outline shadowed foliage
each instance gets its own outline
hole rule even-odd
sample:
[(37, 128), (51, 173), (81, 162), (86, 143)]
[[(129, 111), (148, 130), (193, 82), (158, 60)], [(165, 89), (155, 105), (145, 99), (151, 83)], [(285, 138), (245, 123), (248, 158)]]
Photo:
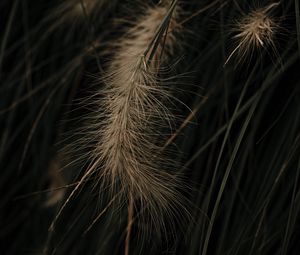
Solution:
[(0, 92), (0, 165), (1, 173), (0, 226), (1, 254), (129, 254), (271, 255), (299, 254), (300, 169), (300, 73), (300, 5), (298, 0), (274, 1), (218, 0), (214, 1), (182, 0), (77, 0), (60, 1), (0, 0)]

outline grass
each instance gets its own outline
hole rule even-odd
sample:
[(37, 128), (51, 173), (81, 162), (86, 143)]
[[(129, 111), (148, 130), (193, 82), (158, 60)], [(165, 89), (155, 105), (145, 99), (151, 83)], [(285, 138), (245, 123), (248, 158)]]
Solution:
[(164, 254), (238, 255), (298, 254), (300, 196), (299, 189), (300, 116), (299, 93), (300, 80), (299, 71), (300, 41), (299, 2), (291, 0), (271, 2), (265, 1), (151, 1), (83, 1), (14, 1), (1, 1), (0, 66), (0, 123), (1, 207), (0, 237), (6, 245), (1, 248), (1, 254)]

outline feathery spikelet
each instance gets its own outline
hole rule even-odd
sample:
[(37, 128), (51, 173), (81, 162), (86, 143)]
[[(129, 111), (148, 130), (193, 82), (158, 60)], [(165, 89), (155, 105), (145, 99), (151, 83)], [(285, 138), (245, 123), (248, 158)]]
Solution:
[[(176, 189), (178, 183), (174, 174), (166, 173), (162, 166), (166, 164), (166, 160), (161, 157), (162, 152), (161, 139), (162, 126), (172, 118), (170, 112), (164, 104), (164, 100), (168, 100), (168, 92), (162, 85), (158, 75), (162, 63), (174, 52), (175, 40), (174, 32), (180, 27), (176, 21), (175, 4), (170, 7), (165, 5), (148, 8), (145, 15), (138, 20), (136, 25), (130, 29), (122, 40), (113, 47), (118, 49), (108, 69), (105, 79), (106, 88), (100, 92), (103, 97), (100, 103), (101, 112), (97, 119), (102, 119), (101, 126), (97, 126), (96, 138), (99, 142), (94, 152), (94, 167), (99, 169), (101, 177), (104, 183), (114, 188), (118, 186), (130, 197), (144, 209), (150, 210), (151, 217), (163, 224), (162, 215), (180, 204), (179, 198)], [(168, 26), (161, 26), (162, 22)]]
[(56, 222), (63, 210), (80, 186), (92, 175), (96, 174), (104, 191), (108, 186), (113, 194), (121, 192), (134, 204), (135, 209), (146, 215), (150, 215), (150, 222), (158, 231), (164, 230), (167, 220), (174, 220), (179, 216), (188, 214), (178, 191), (180, 187), (177, 173), (167, 173), (164, 166), (169, 165), (167, 159), (163, 157), (163, 139), (162, 135), (165, 130), (165, 124), (171, 123), (172, 115), (164, 104), (166, 101), (170, 101), (170, 95), (164, 87), (159, 73), (167, 59), (174, 51), (176, 41), (175, 34), (180, 27), (177, 18), (178, 9), (176, 5), (177, 1), (172, 1), (171, 6), (161, 5), (147, 8), (145, 13), (136, 21), (136, 25), (129, 29), (119, 42), (115, 43), (112, 48), (116, 50), (115, 56), (110, 63), (106, 74), (101, 80), (106, 86), (99, 91), (100, 98), (97, 111), (92, 121), (86, 128), (87, 140), (91, 140), (96, 144), (90, 156), (92, 161), (82, 177), (58, 212), (49, 229), (53, 230)]
[(265, 7), (255, 10), (254, 10), (237, 22), (237, 23), (234, 29), (235, 34), (233, 38), (237, 41), (237, 45), (228, 58), (225, 64), (229, 61), (232, 56), (236, 53), (241, 61), (246, 56), (250, 55), (257, 49), (265, 48), (270, 45), (275, 50), (274, 35), (279, 27), (276, 21), (270, 14), (271, 10), (279, 5), (279, 3), (273, 3)]

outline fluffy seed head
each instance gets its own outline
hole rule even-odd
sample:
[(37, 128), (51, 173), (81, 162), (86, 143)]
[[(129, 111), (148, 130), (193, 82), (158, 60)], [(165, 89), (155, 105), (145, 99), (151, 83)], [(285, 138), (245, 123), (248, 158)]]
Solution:
[[(94, 137), (98, 142), (93, 154), (95, 168), (99, 169), (100, 177), (103, 183), (114, 188), (119, 187), (125, 191), (126, 196), (132, 197), (139, 208), (146, 208), (152, 219), (160, 222), (154, 226), (163, 225), (163, 214), (173, 214), (176, 206), (181, 206), (177, 190), (178, 186), (178, 181), (175, 173), (169, 173), (165, 171), (168, 160), (162, 156), (163, 139), (168, 140), (164, 135), (166, 124), (171, 121), (172, 115), (164, 102), (170, 100), (168, 90), (164, 88), (158, 76), (163, 64), (174, 51), (175, 41), (175, 33), (179, 26), (176, 20), (176, 14), (171, 12), (168, 6), (162, 6), (148, 7), (144, 15), (137, 21), (136, 25), (129, 29), (122, 39), (113, 46), (117, 51), (108, 68), (107, 73), (103, 79), (105, 89), (100, 91), (99, 112), (94, 125)], [(165, 17), (169, 17), (167, 26), (162, 26)]]
[(167, 128), (164, 124), (168, 124), (173, 117), (165, 103), (170, 100), (170, 95), (159, 77), (164, 63), (174, 51), (175, 42), (175, 34), (180, 26), (177, 22), (177, 1), (172, 1), (171, 5), (148, 6), (145, 12), (118, 42), (111, 45), (115, 54), (109, 63), (106, 72), (100, 80), (104, 87), (99, 90), (99, 99), (97, 110), (84, 130), (86, 134), (84, 141), (80, 139), (79, 143), (87, 146), (94, 145), (90, 155), (86, 155), (91, 161), (85, 172), (60, 209), (49, 229), (54, 229), (55, 223), (70, 200), (88, 178), (92, 175), (97, 175), (97, 179), (104, 189), (110, 188), (112, 195), (122, 193), (122, 201), (130, 200), (137, 211), (137, 216), (145, 215), (150, 222), (146, 222), (159, 231), (165, 232), (165, 223), (176, 220), (183, 215), (188, 216), (182, 197), (178, 191), (179, 186), (178, 175), (174, 172), (170, 173), (166, 171), (166, 165), (170, 166), (168, 159), (163, 156), (164, 140), (168, 141), (165, 135)]
[(267, 47), (268, 46), (275, 48), (274, 41), (274, 36), (279, 26), (274, 18), (270, 14), (270, 12), (274, 7), (278, 6), (278, 3), (274, 3), (262, 8), (254, 10), (237, 22), (237, 23), (233, 31), (235, 35), (233, 37), (237, 42), (237, 46), (230, 55), (227, 60), (225, 64), (227, 63), (236, 52), (241, 61), (245, 56), (252, 54), (255, 50)]

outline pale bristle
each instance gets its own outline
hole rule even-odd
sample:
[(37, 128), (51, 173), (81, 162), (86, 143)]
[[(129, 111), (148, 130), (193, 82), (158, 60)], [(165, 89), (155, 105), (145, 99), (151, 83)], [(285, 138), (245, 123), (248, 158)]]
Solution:
[(165, 228), (166, 220), (164, 215), (173, 221), (178, 216), (186, 212), (184, 204), (178, 191), (180, 187), (176, 173), (167, 172), (168, 159), (163, 156), (163, 141), (169, 138), (162, 135), (173, 117), (168, 108), (164, 103), (170, 100), (169, 89), (165, 89), (159, 76), (160, 71), (174, 51), (176, 41), (175, 36), (180, 26), (177, 22), (178, 8), (173, 0), (171, 5), (149, 6), (145, 12), (118, 42), (112, 44), (111, 49), (116, 52), (100, 82), (106, 86), (99, 91), (100, 98), (97, 111), (94, 116), (92, 122), (86, 127), (87, 139), (96, 143), (95, 148), (88, 157), (92, 158), (92, 162), (59, 211), (49, 229), (53, 229), (56, 221), (65, 207), (85, 180), (93, 174), (98, 175), (98, 182), (101, 186), (110, 187), (111, 194), (122, 191), (125, 198), (132, 198), (135, 208), (144, 212), (143, 215), (150, 215), (151, 224), (161, 230)]
[(236, 54), (240, 61), (246, 57), (251, 55), (254, 51), (270, 46), (275, 50), (274, 36), (279, 27), (279, 26), (275, 19), (270, 15), (270, 11), (278, 5), (278, 3), (274, 3), (262, 8), (254, 10), (237, 22), (233, 32), (235, 33), (233, 39), (237, 41), (237, 46), (230, 55), (227, 60), (225, 64), (227, 63), (234, 54)]
[[(129, 30), (122, 40), (114, 45), (117, 50), (104, 79), (106, 86), (101, 93), (103, 97), (99, 103), (101, 111), (97, 119), (103, 119), (97, 130), (96, 138), (99, 142), (94, 152), (94, 160), (100, 172), (101, 178), (105, 184), (114, 187), (120, 184), (126, 195), (131, 197), (140, 204), (148, 207), (152, 214), (159, 214), (154, 217), (162, 223), (162, 213), (172, 209), (176, 204), (180, 204), (177, 192), (178, 184), (175, 173), (171, 174), (166, 172), (163, 166), (167, 160), (162, 157), (161, 139), (167, 139), (161, 135), (163, 126), (170, 121), (173, 117), (168, 108), (164, 105), (164, 101), (168, 99), (169, 95), (160, 82), (157, 76), (162, 65), (174, 51), (175, 43), (175, 33), (179, 27), (174, 12), (168, 23), (169, 33), (165, 30), (160, 41), (155, 48), (153, 40), (156, 36), (164, 18), (168, 15), (169, 6), (148, 7), (145, 15), (138, 20), (136, 25)], [(153, 56), (149, 63), (149, 55)]]

